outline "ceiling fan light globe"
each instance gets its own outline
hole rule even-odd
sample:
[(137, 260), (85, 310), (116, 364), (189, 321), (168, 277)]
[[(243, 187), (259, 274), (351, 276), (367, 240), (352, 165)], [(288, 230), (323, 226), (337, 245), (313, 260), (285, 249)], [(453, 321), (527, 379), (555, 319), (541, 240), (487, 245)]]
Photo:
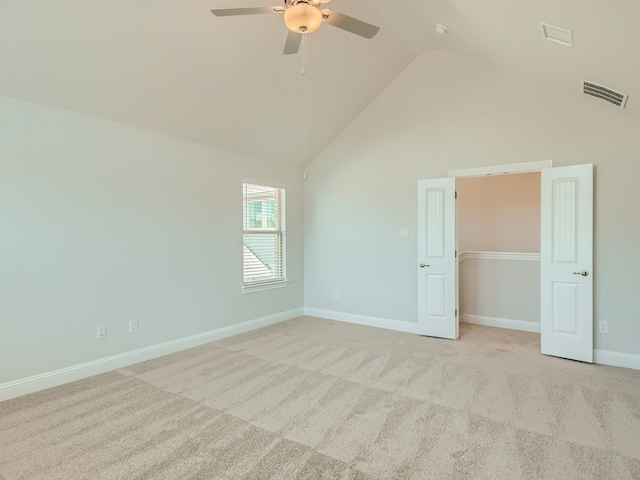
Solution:
[(322, 23), (323, 17), (319, 9), (304, 2), (301, 2), (289, 8), (284, 13), (284, 18), (286, 26), (292, 31), (298, 33), (310, 33), (318, 29)]

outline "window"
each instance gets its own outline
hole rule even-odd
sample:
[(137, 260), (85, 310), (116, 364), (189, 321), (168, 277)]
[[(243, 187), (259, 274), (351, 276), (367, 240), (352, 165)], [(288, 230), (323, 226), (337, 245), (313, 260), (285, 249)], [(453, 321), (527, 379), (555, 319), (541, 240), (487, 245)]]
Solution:
[(285, 238), (285, 189), (276, 187), (243, 182), (243, 290), (247, 291), (278, 287), (286, 285)]

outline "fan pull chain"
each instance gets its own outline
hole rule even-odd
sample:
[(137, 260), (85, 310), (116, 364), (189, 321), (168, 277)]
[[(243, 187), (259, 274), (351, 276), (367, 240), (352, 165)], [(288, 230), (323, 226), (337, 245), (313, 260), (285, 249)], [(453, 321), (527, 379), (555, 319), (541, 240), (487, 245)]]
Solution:
[[(305, 73), (306, 75), (307, 52), (307, 34), (303, 32), (303, 63), (301, 72), (304, 77)], [(305, 96), (306, 94), (306, 89), (305, 91)]]
[(303, 32), (302, 37), (302, 74), (303, 78), (306, 72), (307, 66), (307, 34)]
[(307, 169), (308, 157), (308, 102), (306, 70), (307, 56), (307, 35), (305, 32), (303, 35), (303, 60), (302, 73), (303, 77), (304, 103), (304, 180), (306, 181), (308, 177), (306, 169)]

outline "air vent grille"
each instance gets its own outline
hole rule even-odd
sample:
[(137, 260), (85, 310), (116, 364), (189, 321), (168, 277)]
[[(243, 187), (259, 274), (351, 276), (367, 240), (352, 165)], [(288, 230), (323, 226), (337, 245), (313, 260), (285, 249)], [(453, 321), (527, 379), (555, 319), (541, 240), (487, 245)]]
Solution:
[(582, 80), (583, 84), (583, 93), (606, 101), (620, 108), (624, 108), (627, 100), (627, 95), (595, 83), (584, 80)]
[(573, 32), (570, 30), (541, 22), (539, 22), (541, 27), (543, 37), (548, 40), (555, 42), (568, 47), (573, 47)]

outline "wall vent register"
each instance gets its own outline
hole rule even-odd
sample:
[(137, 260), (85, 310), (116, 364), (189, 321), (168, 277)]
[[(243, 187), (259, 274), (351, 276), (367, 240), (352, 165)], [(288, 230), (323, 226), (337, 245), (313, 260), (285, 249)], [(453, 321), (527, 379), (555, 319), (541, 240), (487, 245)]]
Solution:
[(606, 101), (620, 108), (624, 108), (626, 104), (628, 96), (627, 95), (616, 91), (604, 86), (582, 79), (583, 93)]

